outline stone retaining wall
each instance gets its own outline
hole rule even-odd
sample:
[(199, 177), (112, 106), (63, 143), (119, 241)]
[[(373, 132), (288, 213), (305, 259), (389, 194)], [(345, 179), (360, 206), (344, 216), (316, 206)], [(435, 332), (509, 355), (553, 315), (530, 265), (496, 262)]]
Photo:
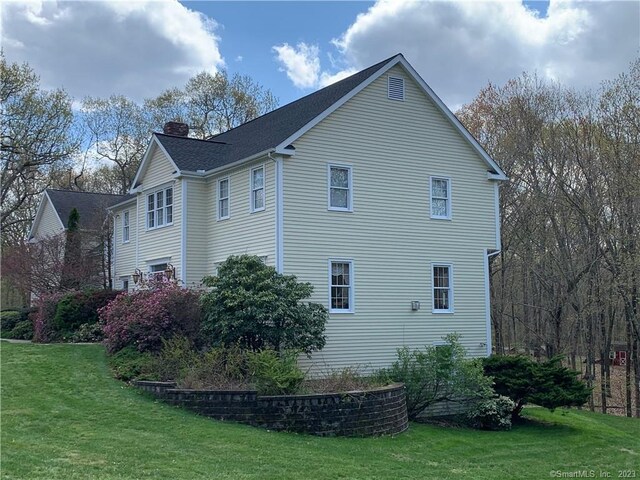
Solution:
[(397, 384), (373, 390), (325, 394), (265, 396), (260, 396), (254, 391), (222, 391), (177, 389), (175, 382), (160, 382), (138, 381), (135, 385), (168, 403), (186, 408), (202, 415), (222, 420), (232, 420), (274, 430), (283, 430), (323, 436), (369, 436), (398, 434), (408, 429), (408, 423), (404, 385)]

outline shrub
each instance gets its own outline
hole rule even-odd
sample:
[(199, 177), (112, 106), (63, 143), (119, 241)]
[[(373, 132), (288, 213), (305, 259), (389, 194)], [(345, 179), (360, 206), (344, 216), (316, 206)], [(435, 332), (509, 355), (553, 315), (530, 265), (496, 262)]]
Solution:
[(44, 343), (57, 340), (58, 336), (53, 326), (53, 322), (55, 315), (58, 302), (65, 295), (61, 293), (56, 292), (41, 295), (36, 301), (37, 311), (34, 316), (34, 321), (33, 325), (34, 329), (34, 342)]
[(380, 382), (375, 378), (363, 377), (356, 367), (346, 367), (338, 370), (332, 370), (318, 378), (311, 379), (304, 382), (304, 390), (314, 393), (328, 393), (343, 392), (359, 390), (365, 390), (377, 386), (383, 386), (389, 382), (384, 381)]
[(495, 355), (483, 360), (485, 373), (493, 378), (495, 383), (494, 388), (497, 393), (509, 397), (515, 405), (512, 411), (512, 420), (517, 420), (525, 404), (530, 402), (552, 410), (561, 406), (581, 406), (587, 401), (591, 392), (584, 382), (577, 378), (578, 372), (573, 371), (561, 365), (561, 357), (555, 357), (544, 363), (537, 363), (524, 356), (501, 356)]
[(154, 358), (152, 366), (152, 371), (157, 378), (162, 381), (180, 381), (189, 369), (194, 367), (199, 362), (200, 358), (199, 354), (193, 348), (190, 340), (182, 336), (175, 336), (168, 340), (163, 339), (161, 350)]
[(9, 333), (22, 319), (22, 314), (18, 311), (6, 310), (1, 312), (0, 313), (0, 330), (4, 336), (5, 333)]
[(108, 357), (108, 363), (115, 377), (122, 380), (127, 381), (135, 379), (159, 380), (154, 374), (153, 369), (154, 358), (150, 353), (140, 352), (133, 346), (129, 346), (120, 350), (116, 353)]
[(259, 393), (263, 395), (272, 395), (293, 394), (298, 392), (306, 374), (297, 366), (298, 352), (290, 350), (280, 353), (270, 349), (266, 349), (255, 352), (247, 352), (247, 359), (252, 382)]
[(236, 346), (228, 348), (215, 348), (200, 355), (195, 363), (183, 371), (183, 376), (177, 381), (183, 388), (210, 388), (222, 390), (250, 388), (247, 361), (247, 353)]
[(465, 359), (465, 349), (459, 342), (459, 335), (453, 334), (445, 337), (446, 344), (437, 346), (426, 346), (424, 350), (411, 350), (405, 347), (398, 350), (398, 359), (390, 368), (381, 370), (376, 374), (380, 381), (386, 380), (405, 383), (408, 415), (410, 419), (415, 419), (429, 406), (441, 401), (458, 402), (468, 402), (474, 399), (482, 399), (490, 397), (493, 393), (491, 386), (491, 379), (484, 376), (481, 363), (477, 360), (471, 360)]
[(141, 290), (128, 294), (124, 292), (120, 294), (99, 312), (101, 324), (105, 335), (105, 344), (109, 352), (115, 352), (127, 346), (133, 346), (140, 351), (158, 352), (162, 348), (163, 342), (177, 335), (182, 335), (194, 343), (199, 341), (200, 321), (200, 311), (199, 292), (181, 288), (171, 283), (164, 283), (151, 290)]
[(278, 274), (274, 268), (265, 265), (258, 257), (245, 255), (230, 257), (218, 267), (218, 276), (205, 278), (202, 282), (213, 290), (203, 296), (203, 329), (212, 344), (229, 345), (239, 343), (242, 347), (257, 351), (267, 348), (272, 348), (276, 350), (293, 349), (308, 353), (323, 348), (325, 343), (324, 330), (327, 318), (327, 311), (322, 305), (301, 302), (312, 294), (313, 288), (311, 284), (297, 282), (296, 277)]
[(101, 326), (97, 323), (86, 323), (81, 325), (73, 334), (71, 337), (71, 341), (75, 343), (96, 343), (100, 342), (104, 339), (104, 335)]
[(52, 325), (57, 336), (65, 339), (72, 338), (80, 326), (84, 324), (92, 325), (98, 323), (99, 317), (98, 310), (104, 307), (121, 292), (110, 290), (89, 290), (91, 291), (73, 292), (66, 295), (58, 302)]
[(467, 418), (470, 425), (475, 428), (490, 430), (510, 430), (512, 425), (512, 414), (515, 404), (510, 398), (503, 396), (497, 396), (497, 397), (485, 399), (475, 404), (467, 414)]

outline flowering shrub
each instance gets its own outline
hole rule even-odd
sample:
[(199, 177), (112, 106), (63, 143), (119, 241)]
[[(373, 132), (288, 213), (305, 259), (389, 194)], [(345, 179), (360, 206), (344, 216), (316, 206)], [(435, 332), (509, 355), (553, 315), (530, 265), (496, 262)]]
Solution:
[(511, 415), (512, 411), (515, 407), (515, 403), (509, 398), (504, 396), (497, 396), (497, 397), (484, 400), (480, 402), (476, 405), (467, 413), (467, 417), (471, 425), (475, 428), (490, 430), (510, 430), (512, 425), (512, 420)]
[(124, 292), (120, 294), (105, 307), (99, 310), (100, 319), (105, 337), (105, 344), (110, 353), (116, 352), (127, 346), (134, 346), (139, 352), (152, 352), (161, 350), (163, 339), (169, 339), (176, 335), (181, 335), (192, 341), (197, 342), (200, 329), (200, 293), (192, 290), (183, 289), (171, 283), (159, 284), (153, 289), (141, 290), (128, 294)]

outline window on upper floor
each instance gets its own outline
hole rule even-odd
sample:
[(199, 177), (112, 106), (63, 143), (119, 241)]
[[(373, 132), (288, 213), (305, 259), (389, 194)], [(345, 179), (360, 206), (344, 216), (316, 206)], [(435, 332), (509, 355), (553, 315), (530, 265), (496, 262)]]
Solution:
[(172, 224), (173, 218), (173, 191), (172, 187), (169, 187), (147, 194), (147, 229), (153, 229)]
[(250, 205), (250, 211), (253, 212), (260, 211), (265, 209), (265, 174), (264, 165), (250, 170), (250, 186), (251, 190)]
[(339, 211), (352, 211), (352, 170), (350, 166), (332, 165), (328, 165), (328, 209)]
[(354, 289), (353, 278), (353, 262), (349, 260), (329, 260), (330, 276), (330, 288), (329, 309), (330, 313), (353, 313), (354, 309), (353, 294)]
[(122, 242), (125, 243), (129, 242), (130, 238), (130, 212), (126, 210), (123, 214), (122, 221)]
[(229, 177), (218, 180), (217, 188), (218, 198), (218, 220), (226, 219), (230, 217), (229, 202), (230, 202)]
[(432, 266), (432, 295), (433, 299), (432, 310), (433, 313), (453, 313), (453, 289), (452, 264), (435, 263)]
[(451, 219), (451, 182), (449, 178), (443, 177), (430, 177), (430, 198), (431, 218), (438, 219)]

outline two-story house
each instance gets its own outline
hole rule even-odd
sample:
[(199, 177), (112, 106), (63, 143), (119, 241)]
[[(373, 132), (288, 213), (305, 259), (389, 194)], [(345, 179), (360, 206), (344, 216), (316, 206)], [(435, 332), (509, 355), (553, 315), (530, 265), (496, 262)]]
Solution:
[(498, 186), (507, 177), (404, 58), (398, 54), (345, 79), (208, 140), (188, 139), (188, 126), (171, 122), (165, 134), (154, 134), (133, 183), (132, 197), (112, 207), (115, 228), (113, 274), (118, 288), (133, 288), (132, 276), (137, 269), (145, 273), (163, 272), (169, 263), (175, 267), (177, 279), (187, 285), (197, 285), (230, 255), (255, 254), (284, 274), (292, 274), (315, 285), (312, 301), (324, 304), (330, 312), (326, 347), (311, 358), (316, 369), (361, 365), (375, 367), (390, 365), (399, 346), (421, 347), (437, 343), (446, 333), (459, 332), (470, 355), (481, 356), (491, 352), (488, 257), (500, 249)]

